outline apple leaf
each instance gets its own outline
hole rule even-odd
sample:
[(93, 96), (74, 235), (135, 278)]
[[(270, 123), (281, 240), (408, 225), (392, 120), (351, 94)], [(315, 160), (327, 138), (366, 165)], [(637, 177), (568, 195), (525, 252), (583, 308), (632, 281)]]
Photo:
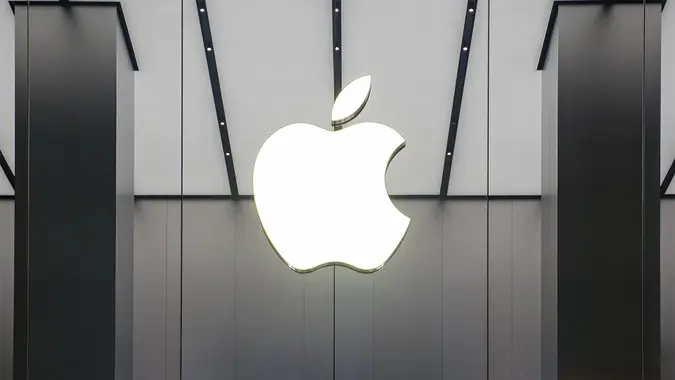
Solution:
[(338, 95), (335, 101), (332, 111), (332, 125), (336, 126), (344, 124), (355, 118), (361, 112), (365, 106), (370, 94), (371, 84), (371, 75), (365, 75), (349, 83)]

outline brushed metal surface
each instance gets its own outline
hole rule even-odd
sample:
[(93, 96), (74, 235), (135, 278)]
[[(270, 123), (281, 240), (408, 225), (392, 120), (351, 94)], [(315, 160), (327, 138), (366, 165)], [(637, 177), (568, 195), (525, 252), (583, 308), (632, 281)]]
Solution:
[(442, 222), (443, 214), (438, 201), (399, 200), (395, 202), (396, 207), (411, 219), (408, 233), (394, 256), (383, 269), (373, 275), (374, 285), (374, 313), (373, 317), (374, 349), (374, 379), (409, 379), (414, 378), (437, 379), (441, 377), (442, 368), (443, 282), (443, 235)]
[[(396, 205), (418, 221), (411, 238), (384, 269), (385, 276), (359, 274), (340, 267), (336, 274), (336, 379), (365, 379), (413, 376), (485, 378), (487, 374), (487, 204), (483, 201), (457, 201), (441, 206), (434, 200), (398, 200)], [(251, 201), (189, 201), (184, 204), (183, 376), (217, 378), (241, 378), (245, 376), (319, 378), (332, 377), (332, 268), (325, 268), (309, 276), (293, 274), (279, 262), (262, 234)], [(522, 375), (537, 373), (538, 350), (538, 299), (530, 284), (537, 276), (537, 246), (538, 202), (516, 201), (504, 210), (490, 210), (507, 224), (492, 224), (497, 234), (512, 230), (512, 218), (522, 224), (506, 247), (500, 247), (497, 240), (492, 241), (492, 249), (505, 251), (508, 267), (522, 265), (522, 269), (515, 268), (514, 292), (520, 299), (492, 299), (492, 305), (522, 305), (521, 321), (513, 319), (491, 326), (492, 339), (503, 346), (522, 345), (513, 352), (492, 351), (492, 359)], [(150, 365), (159, 365), (162, 360), (155, 359)], [(144, 200), (137, 209), (146, 208)]]
[(14, 202), (11, 200), (1, 200), (0, 203), (0, 380), (11, 380), (13, 364), (12, 362), (13, 342), (13, 287), (14, 275), (13, 271), (14, 265)]
[(661, 201), (661, 341), (662, 379), (671, 379), (675, 378), (675, 363), (672, 359), (675, 355), (675, 253), (675, 200), (670, 199)]
[(449, 202), (443, 206), (443, 343), (441, 348), (443, 355), (443, 379), (466, 379), (487, 380), (487, 359), (488, 309), (487, 294), (488, 278), (487, 255), (488, 242), (487, 229), (488, 206), (486, 201), (475, 201)]
[(489, 312), (488, 316), (490, 325), (488, 345), (490, 362), (489, 363), (489, 379), (509, 380), (513, 379), (514, 371), (514, 331), (513, 320), (514, 315), (513, 304), (514, 294), (513, 237), (513, 201), (498, 201), (490, 203), (489, 270)]
[(135, 209), (134, 305), (134, 379), (163, 380), (168, 377), (166, 371), (167, 367), (166, 358), (167, 337), (169, 333), (167, 322), (168, 313), (167, 306), (168, 293), (167, 288), (167, 278), (168, 274), (167, 261), (168, 244), (167, 235), (167, 200), (137, 202)]
[[(130, 81), (118, 81), (118, 43), (117, 16), (115, 7), (43, 7), (31, 6), (28, 25), (24, 16), (16, 19), (17, 45), (23, 44), (27, 28), (30, 55), (16, 54), (18, 77), (24, 76), (20, 68), (27, 63), (29, 82), (16, 81), (17, 95), (30, 91), (29, 105), (17, 103), (17, 177), (17, 199), (16, 248), (16, 296), (15, 320), (23, 320), (15, 325), (15, 379), (25, 379), (28, 367), (31, 379), (75, 378), (124, 379), (131, 377), (130, 356), (119, 358), (120, 371), (116, 373), (116, 346), (131, 347), (130, 327), (132, 318), (130, 288), (132, 281), (129, 257), (133, 236), (125, 236), (133, 229), (132, 190), (128, 179), (133, 167), (117, 172), (118, 147), (130, 141), (117, 130), (117, 85), (128, 85)], [(116, 294), (118, 280), (127, 282), (119, 299)], [(117, 246), (124, 251), (127, 260), (118, 262)], [(117, 215), (117, 201), (126, 203), (123, 214)], [(120, 128), (128, 132), (132, 126), (121, 120)], [(117, 216), (126, 222), (124, 228), (117, 228)], [(124, 185), (118, 198), (117, 180)], [(119, 150), (123, 155), (131, 146)], [(17, 12), (25, 12), (25, 8), (17, 7)]]
[(541, 365), (541, 241), (541, 209), (540, 202), (534, 201), (512, 201), (512, 229), (513, 237), (512, 244), (513, 250), (512, 265), (513, 269), (512, 316), (513, 361), (512, 368), (513, 379), (543, 379)]
[[(235, 204), (224, 202), (194, 201), (183, 204), (183, 305), (182, 309), (183, 321), (183, 371), (186, 376), (204, 379), (235, 379), (235, 365), (236, 301), (235, 296), (237, 276), (235, 262)], [(177, 229), (171, 229), (168, 235), (181, 234)], [(174, 202), (179, 206), (181, 202)]]
[(301, 378), (305, 370), (303, 360), (306, 348), (305, 339), (306, 306), (305, 297), (305, 277), (313, 274), (302, 275), (290, 271), (275, 255), (264, 235), (252, 201), (243, 201), (233, 205), (233, 220), (235, 224), (234, 250), (236, 257), (233, 269), (236, 276), (235, 301), (235, 378)]
[[(557, 377), (561, 379), (592, 378), (621, 379), (658, 378), (658, 362), (652, 359), (658, 351), (658, 306), (658, 287), (652, 284), (658, 277), (658, 184), (658, 117), (658, 107), (643, 107), (643, 90), (647, 101), (658, 100), (658, 88), (649, 74), (643, 78), (644, 71), (659, 70), (657, 59), (660, 42), (657, 27), (646, 35), (650, 51), (645, 62), (645, 13), (642, 4), (622, 4), (608, 7), (599, 5), (560, 6), (558, 20), (557, 154), (548, 158), (557, 161), (557, 190), (553, 189), (553, 199), (557, 201), (556, 219), (557, 223), (557, 279), (544, 276), (544, 285), (557, 280)], [(643, 110), (649, 113), (643, 126)], [(544, 317), (550, 316), (546, 307)], [(657, 14), (650, 10), (647, 15)]]

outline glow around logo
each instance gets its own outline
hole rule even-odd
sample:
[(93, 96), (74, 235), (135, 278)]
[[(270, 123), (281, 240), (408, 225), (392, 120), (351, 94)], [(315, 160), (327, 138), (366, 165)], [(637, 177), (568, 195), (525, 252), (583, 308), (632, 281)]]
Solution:
[[(376, 123), (364, 122), (334, 132), (309, 124), (292, 124), (278, 130), (267, 139), (258, 153), (254, 167), (253, 186), (255, 203), (263, 229), (270, 243), (281, 259), (295, 272), (311, 272), (325, 266), (336, 265), (348, 267), (360, 272), (373, 272), (379, 270), (390, 259), (407, 232), (410, 219), (398, 211), (392, 203), (386, 191), (385, 174), (391, 160), (406, 145), (403, 137), (388, 126)], [(371, 76), (364, 76), (347, 85), (336, 99), (332, 114), (333, 125), (337, 127), (355, 118), (365, 106), (370, 94)]]

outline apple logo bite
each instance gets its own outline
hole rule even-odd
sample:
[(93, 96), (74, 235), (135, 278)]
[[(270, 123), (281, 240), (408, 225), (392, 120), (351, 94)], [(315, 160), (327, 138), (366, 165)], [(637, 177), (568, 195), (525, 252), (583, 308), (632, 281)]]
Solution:
[(336, 98), (332, 113), (332, 123), (337, 130), (331, 131), (312, 125), (300, 123), (286, 126), (273, 133), (260, 148), (254, 165), (253, 190), (255, 203), (262, 227), (272, 247), (289, 268), (300, 273), (311, 272), (325, 266), (336, 265), (347, 267), (360, 272), (374, 272), (382, 268), (395, 252), (407, 231), (410, 219), (397, 210), (388, 196), (385, 183), (385, 174), (391, 160), (406, 145), (403, 137), (391, 128), (381, 124), (366, 122), (339, 129), (341, 125), (355, 118), (365, 105), (370, 94), (371, 76), (364, 76), (350, 83)]

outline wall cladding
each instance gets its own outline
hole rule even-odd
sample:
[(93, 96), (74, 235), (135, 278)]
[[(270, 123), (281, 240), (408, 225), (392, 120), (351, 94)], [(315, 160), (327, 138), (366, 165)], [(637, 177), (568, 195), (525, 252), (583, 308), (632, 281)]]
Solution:
[(12, 380), (12, 355), (13, 333), (12, 327), (13, 317), (13, 291), (14, 287), (13, 280), (13, 273), (14, 261), (13, 257), (14, 247), (14, 204), (13, 200), (0, 200), (0, 380)]
[[(431, 200), (398, 200), (397, 207), (413, 219), (408, 236), (397, 253), (382, 271), (370, 276), (336, 268), (336, 374), (338, 379), (445, 379), (458, 378), (487, 379), (488, 342), (490, 349), (489, 379), (540, 379), (540, 209), (538, 201), (492, 201), (489, 209), (484, 201), (454, 201), (441, 204)], [(146, 380), (179, 379), (180, 364), (181, 272), (182, 261), (183, 374), (185, 378), (214, 379), (323, 379), (333, 377), (333, 268), (325, 268), (307, 276), (290, 272), (274, 254), (261, 232), (252, 201), (186, 201), (181, 209), (180, 201), (149, 200), (136, 202), (134, 337), (134, 378)], [(0, 326), (12, 305), (6, 297), (7, 275), (0, 278)], [(0, 238), (9, 230), (13, 211), (0, 201)], [(11, 242), (2, 238), (0, 269), (11, 259)], [(489, 210), (490, 224), (490, 253), (488, 261), (487, 223)], [(6, 369), (0, 366), (0, 380), (8, 380)], [(5, 364), (6, 351), (0, 361)], [(183, 253), (181, 258), (181, 229)]]
[[(340, 379), (439, 379), (462, 378), (487, 379), (487, 286), (490, 285), (490, 379), (539, 379), (540, 238), (538, 201), (494, 201), (490, 208), (490, 253), (488, 282), (487, 230), (488, 208), (484, 201), (458, 201), (441, 204), (431, 200), (398, 200), (397, 207), (414, 220), (400, 250), (381, 272), (368, 276), (338, 267), (336, 271), (336, 378)], [(183, 203), (183, 376), (205, 379), (286, 378), (320, 379), (333, 377), (333, 268), (326, 268), (305, 276), (289, 271), (270, 248), (260, 228), (252, 201), (197, 201)], [(178, 201), (137, 201), (136, 237), (135, 374), (138, 379), (177, 379), (179, 351), (180, 285), (180, 205)]]

